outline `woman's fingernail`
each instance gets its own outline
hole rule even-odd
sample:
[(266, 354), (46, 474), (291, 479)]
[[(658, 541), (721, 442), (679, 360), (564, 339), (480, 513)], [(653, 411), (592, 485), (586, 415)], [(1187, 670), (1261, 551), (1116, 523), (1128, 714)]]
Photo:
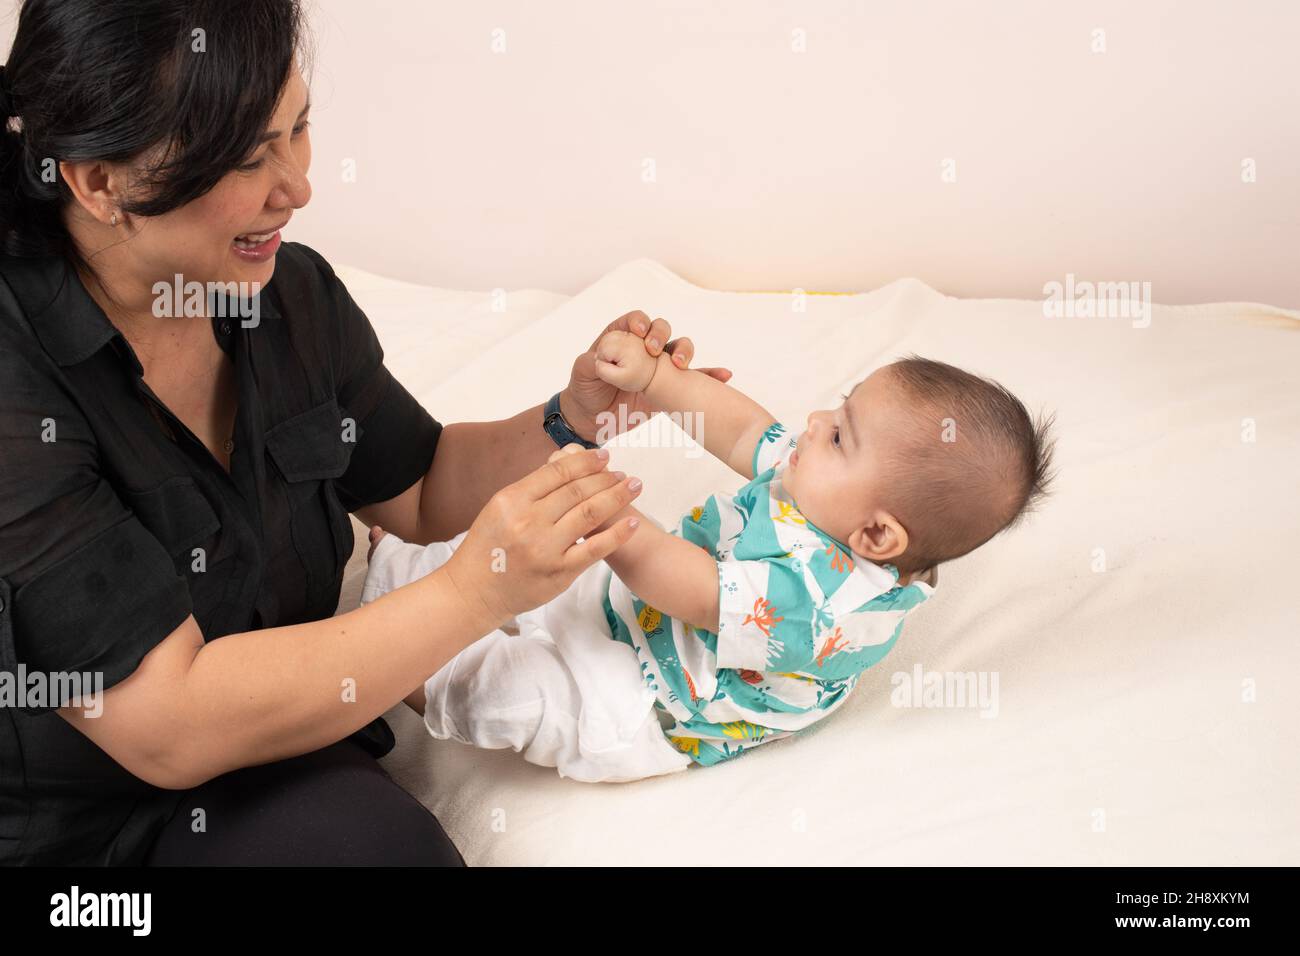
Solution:
[(604, 448), (601, 448), (596, 450), (596, 457), (600, 460), (606, 460), (609, 458), (609, 454), (608, 450)]
[(685, 358), (679, 354), (673, 356), (674, 362), (680, 367), (685, 367), (686, 363)]
[(620, 470), (613, 472), (613, 474), (617, 481), (622, 481), (627, 477), (625, 472)]
[(639, 519), (635, 518), (631, 518), (629, 522), (629, 527), (633, 529), (637, 528), (640, 524)]
[(652, 337), (646, 340), (652, 352), (658, 352), (661, 347), (660, 343), (657, 338)]
[(642, 483), (639, 478), (633, 478), (629, 481), (628, 486), (629, 490), (635, 493), (641, 489)]

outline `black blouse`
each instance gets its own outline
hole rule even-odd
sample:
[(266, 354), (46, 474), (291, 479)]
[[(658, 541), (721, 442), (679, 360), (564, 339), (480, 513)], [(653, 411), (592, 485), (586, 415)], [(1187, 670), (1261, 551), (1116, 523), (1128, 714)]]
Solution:
[[(25, 260), (0, 256), (0, 670), (13, 678), (38, 673), (101, 673), (104, 691), (131, 675), (145, 655), (193, 614), (207, 642), (234, 633), (324, 619), (334, 614), (354, 540), (348, 512), (401, 494), (429, 470), (442, 427), (386, 369), (375, 330), (323, 258), (307, 246), (286, 242), (279, 252), (273, 279), (261, 292), (256, 326), (232, 307), (212, 322), (215, 337), (237, 368), (238, 406), (230, 473), (148, 387), (134, 351), (62, 260)], [(0, 863), (83, 864), (137, 863), (180, 799), (180, 792), (157, 788), (136, 778), (57, 714), (44, 707), (0, 705)], [(353, 736), (379, 757), (395, 742), (380, 717)]]

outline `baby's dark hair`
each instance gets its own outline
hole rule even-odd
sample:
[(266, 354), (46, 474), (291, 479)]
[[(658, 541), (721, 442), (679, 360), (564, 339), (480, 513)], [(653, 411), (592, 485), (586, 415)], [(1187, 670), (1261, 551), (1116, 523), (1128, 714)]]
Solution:
[(1055, 441), (1049, 435), (1055, 415), (1033, 420), (1021, 401), (1002, 385), (947, 364), (912, 354), (888, 366), (900, 406), (904, 410), (889, 449), (885, 486), (888, 505), (909, 534), (908, 549), (893, 562), (902, 574), (922, 571), (971, 552), (1002, 531), (1017, 525), (1049, 495), (1056, 475), (1052, 470)]

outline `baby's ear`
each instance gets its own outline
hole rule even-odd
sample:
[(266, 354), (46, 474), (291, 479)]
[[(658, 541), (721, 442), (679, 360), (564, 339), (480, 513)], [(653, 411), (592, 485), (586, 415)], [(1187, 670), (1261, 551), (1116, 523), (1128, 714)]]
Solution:
[(904, 553), (908, 544), (908, 536), (902, 525), (889, 513), (878, 513), (873, 523), (860, 528), (851, 533), (848, 540), (851, 549), (856, 553), (877, 562), (888, 561)]

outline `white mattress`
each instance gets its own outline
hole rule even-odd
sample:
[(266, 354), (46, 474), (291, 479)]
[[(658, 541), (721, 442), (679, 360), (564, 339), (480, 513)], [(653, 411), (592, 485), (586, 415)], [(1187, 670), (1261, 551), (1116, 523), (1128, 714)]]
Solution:
[[(377, 328), (395, 373), (442, 422), (503, 417), (544, 399), (564, 384), (573, 358), (609, 320), (634, 307), (665, 316), (697, 342), (698, 363), (733, 367), (735, 385), (794, 423), (881, 364), (912, 351), (997, 378), (1035, 408), (1057, 410), (1057, 494), (1027, 526), (944, 568), (939, 592), (910, 619), (894, 652), (862, 679), (850, 704), (805, 735), (767, 745), (731, 763), (630, 784), (575, 784), (508, 751), (484, 752), (428, 737), (417, 715), (401, 704), (387, 715), (400, 741), (384, 766), (436, 813), (470, 864), (1300, 864), (1296, 795), (1300, 790), (1300, 704), (1287, 676), (1300, 670), (1293, 562), (1285, 548), (1298, 537), (1300, 313), (1249, 303), (1155, 308), (1149, 329), (1122, 319), (1045, 319), (1040, 301), (955, 300), (909, 278), (863, 295), (808, 296), (805, 312), (793, 312), (788, 294), (714, 292), (694, 287), (654, 262), (640, 259), (615, 270), (572, 299), (539, 292), (510, 293), (507, 312), (492, 312), (488, 295), (421, 288), (343, 269), (340, 273)], [(623, 448), (613, 462), (646, 481), (641, 507), (663, 522), (739, 478), (708, 457), (683, 463), (681, 449)], [(998, 715), (984, 718), (976, 709), (894, 707), (891, 678), (920, 666), (926, 672), (982, 672), (999, 677)], [(361, 525), (340, 608), (354, 607), (365, 570)], [(1254, 422), (1255, 441), (1242, 441), (1246, 419)]]

